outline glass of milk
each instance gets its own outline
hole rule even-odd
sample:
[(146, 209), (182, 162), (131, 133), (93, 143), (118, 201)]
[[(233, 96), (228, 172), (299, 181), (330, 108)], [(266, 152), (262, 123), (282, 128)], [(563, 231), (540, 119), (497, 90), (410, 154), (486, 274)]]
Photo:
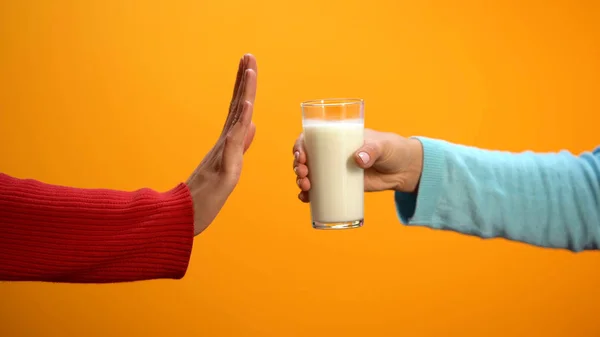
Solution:
[(364, 171), (355, 163), (354, 154), (364, 143), (364, 103), (362, 99), (321, 99), (301, 102), (304, 137), (304, 141), (311, 188), (309, 192), (312, 221), (313, 227), (317, 229), (345, 229), (362, 227), (364, 219)]

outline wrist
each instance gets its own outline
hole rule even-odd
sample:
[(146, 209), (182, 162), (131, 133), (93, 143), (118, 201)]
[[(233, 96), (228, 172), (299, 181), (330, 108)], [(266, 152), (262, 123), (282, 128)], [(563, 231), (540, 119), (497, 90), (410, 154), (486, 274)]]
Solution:
[(200, 207), (202, 203), (199, 199), (200, 199), (202, 195), (202, 187), (197, 178), (195, 179), (190, 179), (187, 184), (190, 194), (192, 201), (194, 213), (194, 221), (193, 225), (194, 229), (194, 236), (200, 234), (206, 226), (202, 220)]
[(422, 174), (423, 166), (423, 148), (422, 144), (418, 139), (414, 138), (408, 138), (407, 141), (407, 147), (408, 151), (407, 156), (407, 165), (406, 170), (401, 174), (405, 175), (405, 184), (403, 184), (402, 188), (396, 190), (403, 192), (412, 193), (416, 193), (418, 190), (420, 179)]
[(221, 207), (227, 198), (228, 194), (224, 194), (217, 188), (224, 185), (215, 174), (210, 174), (208, 175), (200, 172), (195, 174), (189, 179), (187, 184), (191, 195), (194, 211), (194, 235), (196, 236), (205, 230), (213, 221), (219, 212)]

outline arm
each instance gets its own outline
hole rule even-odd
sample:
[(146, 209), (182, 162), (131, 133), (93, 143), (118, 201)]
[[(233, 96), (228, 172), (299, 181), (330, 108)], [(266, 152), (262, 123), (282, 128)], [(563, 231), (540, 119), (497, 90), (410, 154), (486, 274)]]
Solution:
[(187, 186), (182, 184), (167, 192), (160, 193), (147, 189), (129, 192), (95, 189), (81, 189), (50, 185), (33, 180), (20, 180), (0, 173), (0, 281), (36, 281), (96, 283), (121, 282), (165, 278), (179, 279), (185, 275), (192, 248), (194, 229), (194, 213), (192, 201)]
[(82, 189), (54, 186), (31, 180), (19, 180), (0, 173), (0, 281), (40, 281), (94, 283), (121, 282), (165, 278), (183, 278), (187, 269), (194, 237), (206, 229), (215, 218), (239, 181), (243, 163), (243, 156), (251, 144), (256, 130), (252, 118), (257, 86), (257, 64), (254, 55), (246, 54), (240, 60), (229, 111), (220, 137), (192, 174), (188, 181), (165, 193), (144, 189), (132, 192), (124, 192), (101, 189)]
[(484, 238), (502, 237), (543, 247), (562, 248), (578, 251), (600, 248), (600, 147), (593, 152), (575, 156), (565, 151), (553, 154), (515, 153), (483, 150), (420, 137), (423, 148), (423, 169), (417, 194), (395, 192), (395, 201), (400, 218), (406, 225), (424, 225), (432, 228), (451, 230)]

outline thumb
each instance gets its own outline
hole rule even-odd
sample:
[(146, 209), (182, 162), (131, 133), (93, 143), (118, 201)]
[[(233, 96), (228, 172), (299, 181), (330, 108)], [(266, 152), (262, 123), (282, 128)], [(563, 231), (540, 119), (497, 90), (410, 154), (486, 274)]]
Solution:
[(245, 137), (244, 144), (244, 153), (248, 150), (253, 141), (255, 135), (256, 129), (256, 127), (254, 123), (252, 121)]
[(380, 157), (382, 152), (379, 144), (371, 141), (367, 141), (362, 147), (355, 152), (354, 157), (355, 161), (361, 168), (366, 169), (372, 167)]

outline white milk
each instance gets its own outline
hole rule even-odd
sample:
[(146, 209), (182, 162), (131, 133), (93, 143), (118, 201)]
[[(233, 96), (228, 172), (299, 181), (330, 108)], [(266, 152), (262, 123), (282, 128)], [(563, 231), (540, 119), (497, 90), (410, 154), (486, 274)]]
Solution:
[(303, 120), (305, 147), (309, 170), (309, 177), (311, 185), (310, 196), (311, 214), (314, 221), (329, 223), (362, 220), (364, 216), (364, 171), (356, 163), (353, 157), (354, 153), (364, 144), (364, 122), (360, 119), (353, 120), (333, 121), (311, 120)]

